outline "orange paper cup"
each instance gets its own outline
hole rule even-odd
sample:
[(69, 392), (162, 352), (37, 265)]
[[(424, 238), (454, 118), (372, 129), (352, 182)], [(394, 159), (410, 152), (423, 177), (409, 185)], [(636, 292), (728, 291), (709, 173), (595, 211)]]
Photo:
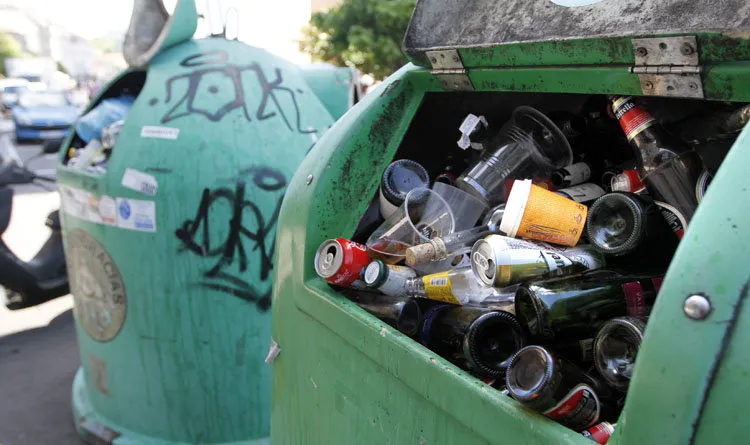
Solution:
[(523, 237), (568, 246), (576, 245), (582, 233), (586, 220), (588, 210), (586, 206), (532, 184), (532, 180), (516, 180), (507, 201), (505, 211), (499, 229), (511, 237)]

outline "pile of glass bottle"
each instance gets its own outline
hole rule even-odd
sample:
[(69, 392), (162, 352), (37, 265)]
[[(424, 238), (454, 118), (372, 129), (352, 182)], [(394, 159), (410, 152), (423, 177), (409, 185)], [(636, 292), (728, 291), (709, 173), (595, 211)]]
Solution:
[[(518, 107), (499, 132), (490, 132), (485, 116), (468, 115), (459, 127), (458, 150), (477, 151), (474, 162), (456, 178), (450, 171), (439, 173), (433, 180), (424, 167), (413, 160), (397, 159), (384, 172), (379, 192), (352, 239), (367, 239), (366, 244), (339, 237), (322, 243), (315, 257), (316, 273), (367, 311), (526, 406), (603, 444), (609, 438), (622, 408), (650, 312), (672, 256), (724, 155), (750, 116), (750, 106), (728, 105), (707, 117), (682, 123), (682, 127), (667, 129), (633, 98), (610, 96), (600, 109), (577, 115), (563, 112), (546, 115), (529, 106)], [(574, 152), (571, 146), (596, 124), (630, 152), (629, 161), (615, 165), (606, 153)], [(709, 146), (714, 159), (708, 161), (698, 148)]]

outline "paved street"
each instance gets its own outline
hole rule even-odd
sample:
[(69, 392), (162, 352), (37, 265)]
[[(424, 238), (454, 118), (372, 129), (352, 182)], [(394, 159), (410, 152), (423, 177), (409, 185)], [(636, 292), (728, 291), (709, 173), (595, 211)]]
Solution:
[[(76, 370), (80, 362), (76, 343), (72, 313), (72, 296), (65, 296), (40, 306), (18, 311), (10, 311), (0, 305), (0, 445), (77, 445), (81, 444), (73, 426), (70, 399), (71, 385)], [(49, 229), (43, 225), (47, 214), (60, 206), (58, 194), (33, 185), (14, 186), (16, 192), (10, 226), (1, 238), (24, 261), (31, 259), (48, 237)], [(39, 174), (53, 174), (56, 161), (55, 155), (45, 155), (28, 163), (28, 167)], [(41, 151), (41, 145), (22, 145), (17, 148), (22, 159), (27, 162)], [(7, 122), (0, 121), (0, 131), (7, 128)]]

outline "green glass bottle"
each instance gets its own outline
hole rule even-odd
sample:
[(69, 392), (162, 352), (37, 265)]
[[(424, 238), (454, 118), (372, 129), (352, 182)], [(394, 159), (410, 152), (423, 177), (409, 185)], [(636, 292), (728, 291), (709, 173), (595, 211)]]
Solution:
[[(480, 377), (504, 378), (509, 361), (512, 355), (526, 344), (526, 336), (521, 326), (511, 313), (474, 307), (458, 306), (440, 303), (433, 304), (423, 312), (418, 338), (421, 343), (448, 360)], [(416, 298), (414, 303), (407, 303), (407, 307), (412, 304), (422, 304)]]
[(644, 320), (648, 316), (663, 278), (657, 275), (622, 275), (613, 271), (595, 271), (590, 273), (527, 283), (521, 286), (517, 292), (515, 302), (516, 314), (521, 324), (527, 326), (532, 337), (545, 342), (550, 341), (560, 342), (584, 339), (594, 337), (600, 327), (609, 319), (626, 315)]

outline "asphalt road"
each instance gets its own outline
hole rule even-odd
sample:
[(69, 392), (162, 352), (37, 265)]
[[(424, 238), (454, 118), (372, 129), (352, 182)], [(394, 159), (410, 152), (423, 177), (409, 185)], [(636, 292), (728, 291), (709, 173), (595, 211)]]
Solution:
[[(80, 362), (75, 336), (72, 312), (72, 297), (68, 295), (36, 307), (17, 311), (9, 311), (0, 304), (0, 445), (81, 445), (73, 424), (70, 401), (72, 380)], [(33, 185), (13, 186), (16, 192), (10, 226), (1, 238), (21, 260), (27, 261), (33, 257), (49, 235), (49, 229), (43, 225), (47, 214), (60, 206), (58, 193)], [(46, 155), (35, 158), (41, 151), (41, 145), (21, 145), (17, 147), (20, 156), (31, 170), (44, 175), (54, 175), (56, 155)], [(7, 130), (7, 122), (0, 121), (0, 131)]]

